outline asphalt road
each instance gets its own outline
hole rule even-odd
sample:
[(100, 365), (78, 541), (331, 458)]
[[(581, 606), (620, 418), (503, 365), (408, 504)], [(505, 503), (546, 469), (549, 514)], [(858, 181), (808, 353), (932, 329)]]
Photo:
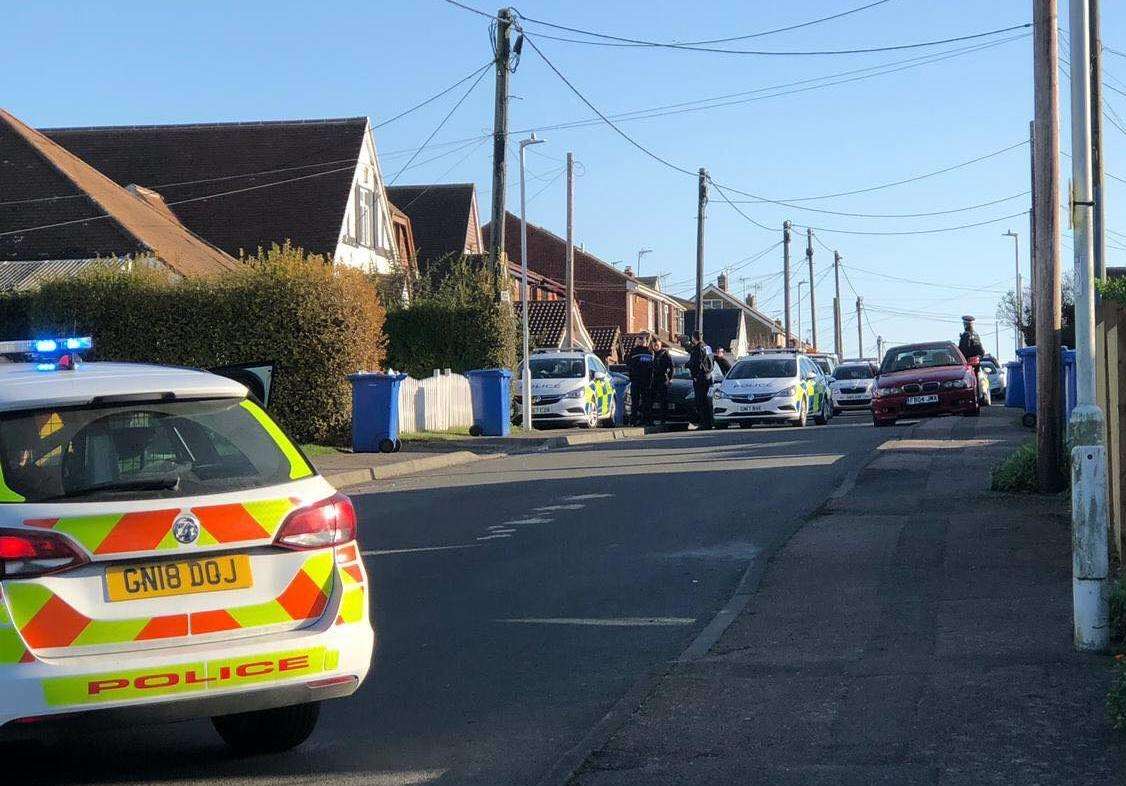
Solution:
[(845, 416), (824, 427), (778, 428), (656, 435), (637, 440), (484, 461), (453, 469), (441, 477), (422, 476), (350, 490), (361, 517), (360, 534), (371, 576), (378, 643), (374, 672), (355, 697), (326, 704), (317, 732), (307, 744), (288, 754), (243, 760), (229, 755), (205, 721), (92, 735), (57, 746), (5, 752), (5, 771), (24, 774), (21, 783), (333, 784), (531, 784), (575, 744), (640, 677), (680, 654), (726, 602), (751, 560), (766, 559), (884, 437), (866, 418)]

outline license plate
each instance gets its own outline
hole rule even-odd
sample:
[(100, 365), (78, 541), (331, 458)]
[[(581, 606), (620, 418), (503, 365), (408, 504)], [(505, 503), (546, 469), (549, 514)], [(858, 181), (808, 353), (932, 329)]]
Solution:
[(742, 405), (739, 411), (746, 413), (753, 413), (766, 411), (767, 407), (764, 405)]
[(533, 406), (532, 409), (533, 414), (544, 414), (550, 412), (550, 406)]
[(113, 602), (247, 588), (253, 586), (249, 557), (245, 555), (227, 555), (220, 557), (133, 564), (107, 567), (105, 576), (108, 601)]
[(939, 398), (938, 395), (933, 394), (931, 395), (915, 396), (907, 398), (906, 403), (908, 405), (915, 405), (934, 404), (939, 402)]

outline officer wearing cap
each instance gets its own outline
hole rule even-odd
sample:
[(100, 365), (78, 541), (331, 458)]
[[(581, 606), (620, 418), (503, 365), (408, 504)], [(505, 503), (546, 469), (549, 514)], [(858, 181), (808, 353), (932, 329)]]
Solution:
[(965, 358), (980, 357), (986, 353), (980, 337), (974, 328), (974, 316), (966, 315), (962, 317), (964, 326), (964, 330), (961, 334), (959, 340), (959, 349)]

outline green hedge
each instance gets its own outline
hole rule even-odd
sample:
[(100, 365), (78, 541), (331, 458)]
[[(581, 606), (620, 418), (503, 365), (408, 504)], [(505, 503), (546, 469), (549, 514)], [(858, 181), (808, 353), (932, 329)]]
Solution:
[(511, 304), (499, 300), (500, 285), (483, 261), (463, 258), (451, 261), (430, 271), (417, 282), (407, 305), (396, 304), (387, 314), (386, 331), (388, 338), (387, 366), (419, 378), (430, 376), (434, 369), (450, 369), (458, 374), (476, 368), (503, 367), (512, 368), (516, 361), (516, 321)]
[[(173, 281), (149, 270), (127, 273), (105, 270), (43, 284), (38, 291), (0, 300), (0, 322), (9, 337), (51, 334), (90, 334), (96, 342), (90, 359), (137, 361), (201, 367), (268, 361), (277, 363), (269, 410), (292, 436), (302, 442), (346, 442), (350, 429), (351, 399), (346, 374), (381, 367), (385, 346), (382, 332), (385, 314), (370, 280), (358, 271), (340, 266), (334, 267), (287, 245), (246, 260), (245, 269), (216, 278)], [(26, 313), (26, 323), (18, 329), (21, 309)]]

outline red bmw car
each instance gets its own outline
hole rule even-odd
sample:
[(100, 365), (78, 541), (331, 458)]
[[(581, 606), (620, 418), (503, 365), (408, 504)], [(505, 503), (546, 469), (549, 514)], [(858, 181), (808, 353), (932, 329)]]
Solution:
[(874, 384), (872, 406), (873, 422), (876, 427), (891, 425), (898, 419), (960, 414), (976, 417), (980, 412), (977, 391), (976, 358), (966, 359), (954, 343), (944, 341), (905, 345), (892, 348), (885, 355)]

